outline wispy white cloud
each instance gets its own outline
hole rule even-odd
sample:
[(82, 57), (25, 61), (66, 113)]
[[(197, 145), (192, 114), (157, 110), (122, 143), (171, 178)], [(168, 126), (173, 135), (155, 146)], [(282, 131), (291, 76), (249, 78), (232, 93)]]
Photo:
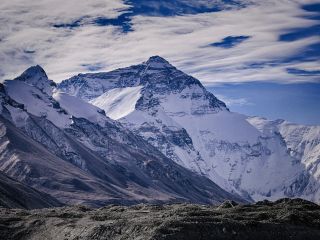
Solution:
[[(305, 47), (320, 42), (319, 36), (304, 38), (292, 42), (279, 41), (279, 35), (286, 33), (291, 29), (317, 25), (317, 21), (304, 17), (314, 14), (301, 9), (301, 4), (320, 2), (311, 0), (271, 0), (267, 1), (255, 0), (253, 4), (246, 8), (210, 13), (170, 17), (135, 16), (132, 20), (133, 31), (125, 34), (117, 26), (96, 26), (88, 23), (73, 29), (51, 27), (55, 23), (69, 23), (85, 16), (95, 17), (100, 16), (111, 18), (118, 16), (126, 6), (121, 1), (113, 0), (95, 0), (91, 1), (63, 0), (56, 1), (50, 0), (40, 1), (30, 4), (23, 4), (24, 0), (3, 0), (0, 5), (2, 27), (0, 25), (0, 73), (5, 77), (12, 77), (20, 72), (30, 64), (42, 64), (48, 72), (51, 78), (58, 81), (83, 71), (87, 72), (87, 65), (99, 63), (99, 71), (108, 70), (142, 62), (152, 55), (161, 55), (165, 57), (176, 66), (198, 78), (206, 84), (213, 84), (223, 82), (272, 81), (286, 82), (315, 81), (318, 79), (303, 76), (296, 76), (288, 73), (286, 68), (295, 68), (310, 69), (319, 68), (319, 61), (306, 62), (302, 61), (284, 61), (286, 58), (303, 54)], [(205, 47), (212, 43), (219, 42), (227, 36), (250, 36), (250, 38), (235, 47), (226, 49), (214, 47)], [(67, 8), (65, 2), (76, 7), (69, 13), (73, 7)], [(261, 63), (260, 68), (251, 66), (255, 63)]]
[[(85, 18), (87, 22), (94, 18), (100, 17), (115, 18), (129, 7), (120, 0), (92, 0), (88, 1), (82, 0), (44, 0), (38, 1), (12, 0), (2, 0), (0, 3), (0, 66), (0, 77), (4, 78), (13, 76), (32, 64), (39, 64), (43, 65), (52, 73), (52, 77), (63, 72), (67, 75), (71, 68), (78, 69), (78, 61), (71, 62), (66, 66), (62, 66), (58, 69), (54, 68), (51, 64), (61, 61), (65, 51), (69, 53), (69, 50), (81, 51), (84, 46), (78, 46), (66, 45), (65, 42), (70, 42), (73, 37), (82, 38), (78, 31), (62, 28), (54, 28), (54, 24), (69, 24), (80, 19)], [(103, 39), (91, 39), (101, 41)]]
[(245, 98), (232, 98), (222, 95), (216, 94), (215, 96), (219, 99), (223, 101), (228, 107), (239, 106), (248, 106), (255, 105), (247, 99)]

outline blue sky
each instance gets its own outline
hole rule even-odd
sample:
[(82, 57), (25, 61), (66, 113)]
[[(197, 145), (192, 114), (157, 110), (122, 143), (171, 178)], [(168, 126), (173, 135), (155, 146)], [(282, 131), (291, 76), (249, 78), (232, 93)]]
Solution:
[[(286, 118), (291, 121), (302, 123), (319, 123), (318, 98), (312, 97), (315, 91), (319, 91), (320, 75), (320, 0), (158, 0), (53, 0), (31, 1), (26, 4), (26, 0), (2, 0), (0, 4), (0, 80), (13, 78), (31, 65), (40, 64), (47, 71), (50, 78), (58, 82), (80, 72), (89, 72), (106, 71), (142, 62), (154, 55), (160, 55), (185, 72), (196, 77), (208, 87), (216, 86), (221, 99), (233, 99), (232, 104), (247, 100), (255, 103), (240, 106), (230, 105), (231, 109), (252, 115), (261, 115), (271, 118)], [(281, 101), (271, 97), (276, 92), (283, 95)], [(263, 93), (253, 96), (249, 90), (254, 89)], [(311, 107), (307, 114), (306, 108), (300, 106), (304, 103)], [(295, 104), (290, 104), (292, 99), (302, 99)]]
[(219, 86), (211, 87), (208, 90), (212, 92), (218, 97), (226, 102), (231, 111), (242, 113), (251, 116), (261, 116), (270, 119), (284, 119), (288, 121), (300, 124), (315, 125), (320, 125), (320, 84), (318, 83), (281, 84), (268, 82), (254, 82), (250, 83), (217, 85)]

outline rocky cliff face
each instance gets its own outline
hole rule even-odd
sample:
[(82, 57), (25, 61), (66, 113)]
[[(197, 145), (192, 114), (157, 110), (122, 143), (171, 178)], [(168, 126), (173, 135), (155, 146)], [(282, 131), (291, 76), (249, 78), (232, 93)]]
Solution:
[(213, 203), (231, 199), (242, 202), (242, 199), (223, 190), (210, 180), (178, 165), (140, 137), (136, 135), (119, 123), (108, 118), (103, 110), (73, 96), (56, 91), (54, 82), (48, 79), (43, 69), (39, 65), (28, 69), (18, 78), (6, 81), (0, 88), (1, 117), (0, 115), (1, 126), (0, 169), (10, 176), (30, 186), (52, 195), (61, 201), (68, 204), (83, 204), (95, 206), (100, 206), (109, 203), (117, 203), (128, 204), (142, 202), (176, 202), (185, 201), (190, 202)]
[[(309, 134), (305, 136), (304, 131), (308, 131), (315, 134), (319, 132), (319, 127), (307, 130), (302, 126), (290, 125), (290, 130), (280, 129), (275, 129), (267, 133), (260, 128), (246, 116), (228, 111), (226, 105), (205, 89), (198, 80), (181, 72), (161, 57), (155, 56), (142, 64), (106, 73), (80, 74), (59, 84), (58, 88), (62, 91), (91, 103), (105, 110), (106, 114), (113, 119), (117, 120), (158, 149), (165, 155), (180, 165), (204, 176), (215, 182), (221, 187), (231, 192), (241, 194), (244, 198), (257, 200), (264, 199), (277, 199), (283, 197), (301, 197), (319, 202), (319, 178), (316, 170), (319, 163), (319, 142)], [(308, 147), (303, 147), (310, 140), (312, 144), (308, 143)]]

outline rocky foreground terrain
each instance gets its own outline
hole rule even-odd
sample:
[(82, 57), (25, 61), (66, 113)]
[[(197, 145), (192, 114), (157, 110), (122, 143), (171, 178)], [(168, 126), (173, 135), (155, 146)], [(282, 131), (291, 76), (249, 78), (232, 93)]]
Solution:
[(149, 205), (121, 206), (112, 205), (97, 209), (93, 209), (85, 207), (72, 207), (52, 208), (37, 210), (0, 209), (0, 239), (66, 239), (141, 239), (237, 239), (320, 239), (320, 206), (302, 199), (282, 199), (275, 202), (264, 201), (251, 205), (238, 205), (233, 202), (226, 202), (218, 206), (210, 206), (186, 204), (166, 205)]

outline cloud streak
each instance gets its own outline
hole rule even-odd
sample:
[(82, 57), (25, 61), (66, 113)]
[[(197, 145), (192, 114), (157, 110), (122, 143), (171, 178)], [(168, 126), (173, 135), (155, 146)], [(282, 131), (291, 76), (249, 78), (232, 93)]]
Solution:
[[(319, 75), (294, 74), (286, 69), (298, 69), (302, 71), (318, 71), (320, 61), (316, 59), (302, 60), (295, 57), (303, 54), (308, 46), (320, 43), (319, 36), (313, 35), (288, 41), (280, 41), (280, 36), (289, 33), (298, 28), (311, 28), (319, 24), (319, 20), (312, 18), (316, 13), (305, 10), (300, 6), (320, 2), (311, 0), (298, 0), (242, 1), (247, 7), (230, 9), (218, 12), (205, 13), (166, 17), (144, 16), (138, 15), (132, 16), (131, 27), (133, 31), (124, 34), (120, 26), (107, 25), (103, 26), (98, 26), (92, 23), (91, 19), (102, 17), (110, 19), (119, 17), (125, 10), (129, 11), (128, 6), (121, 1), (111, 0), (105, 1), (101, 0), (85, 1), (69, 0), (59, 1), (47, 0), (23, 5), (23, 0), (3, 0), (0, 5), (1, 16), (0, 37), (0, 78), (11, 78), (19, 73), (32, 64), (41, 64), (48, 72), (50, 77), (58, 82), (80, 72), (95, 71), (106, 71), (125, 66), (142, 62), (152, 55), (161, 55), (178, 67), (198, 78), (207, 85), (230, 82), (234, 83), (256, 81), (273, 81), (285, 83), (293, 82), (320, 81)], [(208, 46), (231, 36), (250, 36), (250, 38), (230, 48), (221, 48)], [(63, 27), (55, 28), (54, 24), (68, 24), (80, 19), (84, 19), (78, 27), (72, 28)]]

